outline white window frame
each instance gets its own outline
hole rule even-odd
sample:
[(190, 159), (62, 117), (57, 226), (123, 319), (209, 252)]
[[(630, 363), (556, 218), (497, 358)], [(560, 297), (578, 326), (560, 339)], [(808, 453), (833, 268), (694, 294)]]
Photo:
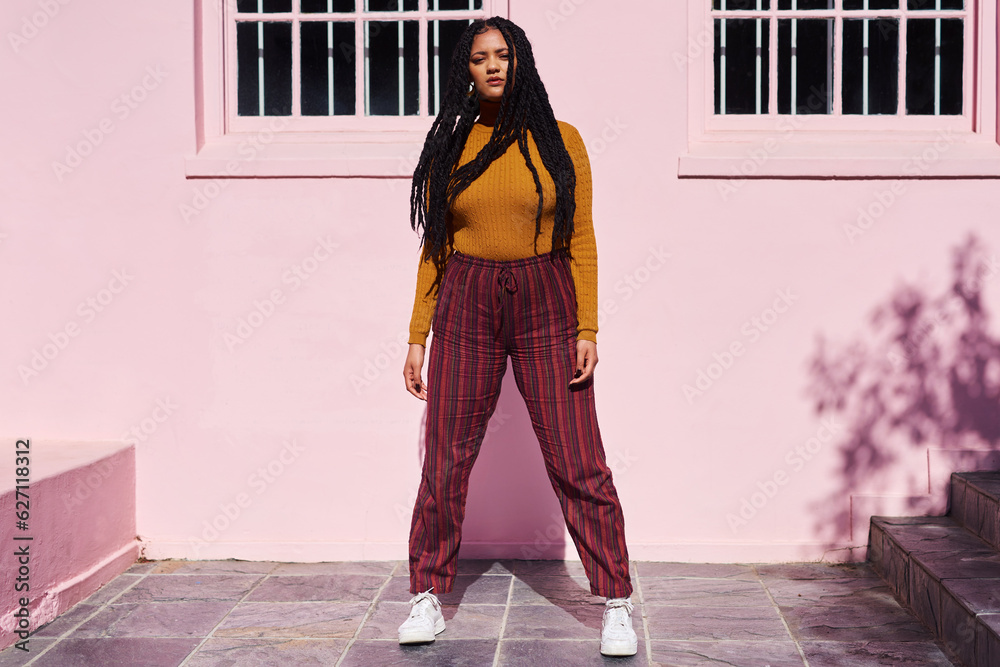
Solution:
[[(678, 177), (746, 178), (777, 177), (824, 178), (894, 177), (905, 178), (942, 176), (979, 178), (1000, 176), (1000, 146), (998, 142), (998, 118), (997, 3), (990, 0), (969, 0), (963, 61), (965, 81), (962, 115), (920, 116), (880, 116), (801, 114), (776, 114), (777, 84), (769, 86), (769, 115), (714, 114), (714, 20), (717, 13), (709, 0), (689, 0), (687, 53), (688, 97), (688, 150), (678, 160)], [(771, 72), (777, 68), (777, 30), (770, 30)], [(771, 0), (770, 15), (792, 18), (792, 12), (776, 10), (778, 0)], [(799, 11), (793, 16), (803, 18), (815, 17), (821, 12)], [(849, 11), (842, 15), (862, 18), (866, 12)], [(906, 105), (901, 87), (899, 105)], [(837, 71), (834, 86), (841, 85)], [(927, 19), (940, 14), (930, 11)], [(838, 14), (843, 0), (837, 0)]]
[[(363, 20), (413, 20), (419, 22), (419, 116), (367, 116), (351, 115), (294, 117), (284, 116), (237, 117), (235, 110), (235, 63), (227, 64), (236, 48), (227, 45), (227, 26), (234, 25), (235, 0), (195, 0), (195, 104), (196, 138), (195, 154), (185, 157), (185, 173), (188, 178), (291, 177), (410, 177), (434, 117), (428, 113), (426, 95), (429, 79), (426, 24), (433, 19), (446, 20), (469, 18), (469, 12), (426, 11), (433, 0), (419, 0), (418, 11), (336, 13), (329, 16), (348, 21), (363, 16)], [(483, 0), (483, 8), (472, 13), (472, 17), (509, 16), (509, 0)], [(363, 98), (364, 58), (356, 59), (357, 97)], [(299, 42), (293, 29), (293, 50)], [(364, 0), (356, 0), (358, 11), (364, 6)], [(293, 82), (293, 95), (298, 95), (297, 84)], [(358, 50), (363, 49), (363, 40), (357, 41)], [(309, 15), (321, 20), (326, 14)], [(355, 35), (362, 32), (359, 20)]]

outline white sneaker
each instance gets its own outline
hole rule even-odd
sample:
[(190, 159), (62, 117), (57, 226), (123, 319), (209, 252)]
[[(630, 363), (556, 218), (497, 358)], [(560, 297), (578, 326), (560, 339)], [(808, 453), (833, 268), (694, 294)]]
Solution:
[(637, 636), (632, 627), (631, 614), (634, 608), (629, 598), (616, 598), (607, 600), (602, 623), (601, 654), (611, 656), (628, 656), (635, 655), (637, 651)]
[(438, 598), (429, 591), (417, 594), (410, 600), (411, 610), (408, 618), (399, 626), (399, 644), (406, 644), (430, 642), (435, 641), (435, 636), (445, 630), (445, 623)]

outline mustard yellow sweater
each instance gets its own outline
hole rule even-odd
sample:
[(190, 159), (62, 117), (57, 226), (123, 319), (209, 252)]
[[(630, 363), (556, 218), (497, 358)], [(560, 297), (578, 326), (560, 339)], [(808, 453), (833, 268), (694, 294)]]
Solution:
[[(448, 254), (456, 250), (465, 254), (496, 260), (522, 259), (534, 255), (535, 221), (538, 199), (532, 175), (515, 141), (503, 155), (492, 162), (483, 174), (455, 199), (451, 207), (447, 221), (454, 243), (447, 248)], [(560, 132), (575, 169), (576, 180), (574, 230), (570, 243), (572, 258), (570, 265), (577, 301), (577, 340), (597, 341), (597, 252), (592, 217), (592, 182), (590, 164), (585, 145), (577, 129), (568, 123), (558, 120)], [(435, 280), (436, 270), (423, 248), (420, 254), (413, 311), (409, 327), (409, 343), (424, 345), (430, 329), (437, 298), (438, 286), (428, 293)], [(555, 185), (543, 163), (529, 130), (528, 149), (543, 189), (544, 201), (537, 251), (541, 254), (551, 251), (556, 199)], [(493, 127), (474, 123), (459, 161), (460, 166), (472, 160), (489, 140)]]

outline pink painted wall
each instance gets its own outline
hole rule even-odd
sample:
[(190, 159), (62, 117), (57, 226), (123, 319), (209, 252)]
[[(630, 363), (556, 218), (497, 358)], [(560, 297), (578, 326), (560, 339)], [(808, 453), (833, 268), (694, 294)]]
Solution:
[[(0, 48), (5, 123), (0, 259), (4, 319), (0, 395), (7, 427), (34, 439), (129, 440), (136, 444), (138, 530), (148, 557), (308, 560), (405, 558), (409, 516), (418, 480), (424, 405), (404, 392), (400, 375), (415, 280), (417, 239), (409, 228), (407, 179), (234, 179), (188, 224), (178, 213), (206, 184), (184, 178), (184, 159), (196, 150), (193, 8), (190, 3), (97, 5), (66, 2), (29, 40)], [(671, 56), (688, 52), (685, 4), (646, 2), (650, 18), (637, 22), (599, 2), (512, 1), (512, 17), (529, 35), (557, 117), (575, 124), (589, 144), (595, 182), (594, 216), (600, 256), (601, 329), (596, 387), (602, 434), (625, 509), (631, 556), (645, 559), (738, 561), (853, 557), (843, 549), (868, 539), (853, 512), (943, 510), (940, 486), (950, 468), (979, 465), (999, 437), (992, 425), (957, 422), (918, 434), (891, 424), (891, 414), (925, 389), (947, 391), (949, 371), (964, 374), (972, 354), (954, 342), (973, 325), (957, 316), (920, 338), (945, 350), (933, 377), (882, 368), (888, 335), (875, 329), (870, 316), (907, 283), (929, 298), (944, 294), (950, 284), (954, 247), (976, 233), (989, 255), (1000, 248), (993, 180), (905, 180), (905, 190), (853, 244), (843, 230), (892, 183), (878, 180), (750, 180), (724, 199), (715, 180), (677, 178), (678, 156), (687, 150), (687, 73)], [(561, 526), (522, 403), (510, 378), (472, 481), (464, 549), (467, 555), (577, 557)], [(874, 406), (842, 381), (844, 412), (817, 414), (815, 358), (821, 337), (836, 351), (857, 342), (845, 360), (900, 384), (903, 394)], [(231, 349), (225, 338), (276, 289), (282, 299), (245, 341)], [(983, 341), (996, 336), (1000, 280), (983, 280)], [(37, 0), (9, 0), (3, 10), (5, 28), (16, 34), (38, 9)], [(101, 140), (79, 166), (57, 178), (52, 165), (90, 135)], [(282, 278), (325, 243), (334, 251), (299, 285)], [(957, 415), (981, 416), (994, 384), (987, 384), (975, 402), (953, 401)], [(700, 370), (717, 376), (703, 394), (688, 401), (682, 386), (695, 384)], [(708, 367), (736, 341), (744, 345), (727, 369)], [(18, 371), (51, 344), (43, 367), (25, 380)], [(145, 81), (145, 98), (132, 109), (115, 102)], [(989, 351), (984, 382), (993, 383), (996, 360)], [(752, 334), (755, 316), (772, 322)], [(845, 465), (854, 451), (863, 463)]]

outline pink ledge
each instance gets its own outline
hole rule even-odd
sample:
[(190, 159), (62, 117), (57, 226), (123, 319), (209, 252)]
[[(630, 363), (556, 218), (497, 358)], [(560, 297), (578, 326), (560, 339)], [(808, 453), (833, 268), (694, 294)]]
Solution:
[[(0, 520), (4, 555), (0, 572), (0, 650), (24, 639), (17, 634), (22, 601), (27, 600), (28, 632), (36, 630), (93, 593), (134, 563), (139, 553), (135, 516), (135, 446), (118, 442), (87, 443), (28, 440), (28, 485), (18, 482), (25, 472), (16, 459), (25, 448), (17, 446), (18, 438), (5, 438), (6, 451), (0, 459)], [(25, 530), (18, 526), (25, 509), (25, 493), (27, 498)]]

